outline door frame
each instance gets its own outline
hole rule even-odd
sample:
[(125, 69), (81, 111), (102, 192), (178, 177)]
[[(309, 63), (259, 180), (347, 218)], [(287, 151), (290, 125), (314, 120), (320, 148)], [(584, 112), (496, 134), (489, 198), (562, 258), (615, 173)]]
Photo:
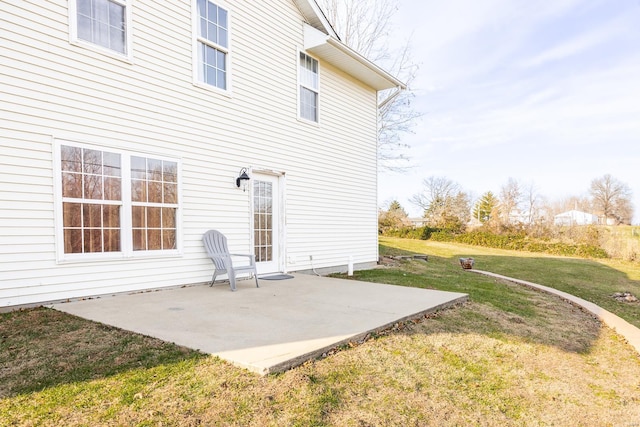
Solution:
[[(264, 274), (281, 272), (286, 274), (286, 223), (285, 219), (286, 215), (286, 206), (285, 199), (286, 190), (285, 185), (286, 181), (285, 177), (285, 173), (269, 169), (257, 168), (250, 168), (249, 172), (252, 180), (260, 180), (260, 176), (264, 176), (276, 179), (277, 185), (277, 194), (273, 194), (273, 202), (277, 210), (277, 218), (272, 219), (276, 222), (278, 229), (278, 239), (276, 247), (277, 253), (277, 259), (275, 261), (277, 271), (264, 273)], [(252, 182), (250, 186), (250, 204), (249, 228), (250, 232), (251, 250), (255, 251), (254, 214), (254, 204), (253, 200), (254, 194), (254, 187)]]

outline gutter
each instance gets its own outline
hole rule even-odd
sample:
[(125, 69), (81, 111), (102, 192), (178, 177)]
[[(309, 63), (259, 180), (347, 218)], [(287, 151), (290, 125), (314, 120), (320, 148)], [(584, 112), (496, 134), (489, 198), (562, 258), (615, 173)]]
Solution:
[(374, 63), (355, 51), (339, 40), (330, 36), (326, 36), (325, 43), (340, 51), (354, 60), (358, 62), (363, 66), (373, 71), (377, 74), (384, 77), (387, 80), (393, 83), (397, 88), (406, 89), (406, 84), (402, 82), (392, 75), (378, 66)]
[(401, 87), (400, 85), (396, 87), (394, 92), (392, 93), (386, 98), (381, 102), (378, 105), (378, 109), (384, 108), (385, 106), (394, 100), (399, 96), (402, 91), (407, 89), (405, 85), (405, 87)]

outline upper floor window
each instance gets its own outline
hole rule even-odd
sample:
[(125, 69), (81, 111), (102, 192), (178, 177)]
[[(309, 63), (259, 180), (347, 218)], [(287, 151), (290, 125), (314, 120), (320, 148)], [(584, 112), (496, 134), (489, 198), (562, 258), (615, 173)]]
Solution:
[(300, 52), (299, 63), (299, 114), (301, 118), (315, 122), (318, 122), (319, 94), (319, 68), (318, 61), (302, 52)]
[(177, 240), (179, 203), (178, 192), (178, 160), (142, 156), (127, 152), (95, 149), (74, 144), (60, 144), (60, 162), (57, 169), (60, 182), (61, 219), (58, 224), (60, 235), (61, 259), (78, 259), (76, 254), (117, 253), (121, 256), (132, 256), (134, 252), (171, 251), (175, 253), (178, 246)]
[(83, 40), (96, 45), (113, 51), (123, 55), (127, 55), (127, 0), (75, 0), (75, 35), (78, 40)]
[(197, 21), (196, 40), (197, 60), (196, 64), (197, 72), (197, 80), (220, 89), (227, 90), (228, 86), (229, 57), (229, 19), (227, 10), (208, 0), (197, 0)]

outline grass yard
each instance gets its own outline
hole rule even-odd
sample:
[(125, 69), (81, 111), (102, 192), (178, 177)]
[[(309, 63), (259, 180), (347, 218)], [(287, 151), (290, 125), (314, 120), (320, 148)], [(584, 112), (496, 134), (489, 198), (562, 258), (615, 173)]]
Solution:
[[(399, 327), (364, 342), (281, 374), (261, 377), (200, 353), (46, 309), (0, 314), (0, 425), (129, 426), (469, 426), (640, 426), (640, 357), (622, 339), (588, 315), (556, 297), (462, 271), (456, 258), (473, 255), (479, 268), (532, 281), (548, 280), (581, 289), (589, 286), (590, 279), (616, 277), (620, 286), (638, 286), (637, 271), (622, 272), (612, 265), (570, 259), (564, 269), (552, 258), (451, 245), (412, 246), (413, 242), (385, 238), (381, 251), (388, 253), (404, 251), (429, 253), (429, 262), (413, 261), (357, 273), (354, 279), (470, 293), (469, 303)], [(524, 264), (523, 274), (539, 275), (531, 278), (519, 274), (518, 263)], [(595, 295), (609, 293), (609, 289), (589, 290)], [(598, 282), (592, 287), (614, 286)]]
[(457, 263), (459, 257), (473, 256), (476, 262), (475, 268), (548, 286), (571, 294), (592, 302), (624, 319), (635, 326), (640, 328), (640, 303), (622, 303), (611, 297), (615, 292), (630, 292), (640, 299), (640, 263), (617, 260), (600, 259), (596, 260), (562, 257), (548, 255), (478, 247), (458, 244), (381, 237), (381, 254), (423, 253), (434, 254), (450, 258), (452, 263)]

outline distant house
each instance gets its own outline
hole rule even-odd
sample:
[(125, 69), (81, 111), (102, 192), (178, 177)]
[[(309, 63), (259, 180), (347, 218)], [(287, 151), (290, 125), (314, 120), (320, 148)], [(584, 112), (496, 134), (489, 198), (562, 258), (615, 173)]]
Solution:
[(528, 211), (523, 211), (518, 208), (511, 209), (509, 216), (509, 224), (529, 224), (531, 221), (530, 215)]
[(583, 225), (598, 224), (598, 217), (592, 214), (576, 210), (571, 210), (554, 216), (554, 224), (562, 226)]
[(423, 217), (410, 217), (409, 220), (414, 228), (422, 227), (426, 225), (426, 219)]
[(351, 258), (358, 269), (377, 264), (377, 128), (379, 91), (404, 89), (406, 85), (341, 42), (314, 0), (205, 0), (161, 1), (107, 0), (51, 0), (43, 1), (0, 1), (2, 25), (0, 51), (0, 160), (0, 308), (72, 298), (200, 283), (210, 280), (213, 267), (200, 240), (207, 229), (217, 229), (227, 235), (232, 252), (256, 254), (259, 274), (318, 269), (323, 272), (343, 270)]

